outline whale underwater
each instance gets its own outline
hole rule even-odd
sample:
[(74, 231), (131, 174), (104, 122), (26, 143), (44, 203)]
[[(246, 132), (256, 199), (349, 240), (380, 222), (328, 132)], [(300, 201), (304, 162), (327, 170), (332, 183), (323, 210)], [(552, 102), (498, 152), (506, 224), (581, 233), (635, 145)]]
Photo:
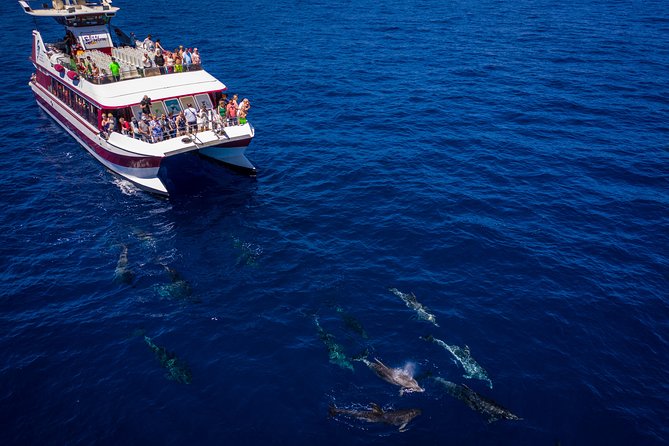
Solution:
[(465, 385), (460, 385), (446, 380), (437, 376), (434, 380), (441, 384), (448, 393), (455, 398), (461, 400), (471, 409), (485, 416), (490, 424), (498, 419), (514, 420), (522, 420), (522, 419), (493, 400), (486, 397), (474, 391)]
[(144, 341), (154, 353), (163, 368), (167, 369), (167, 378), (183, 384), (192, 384), (192, 374), (188, 366), (179, 358), (173, 353), (168, 351), (163, 347), (156, 345), (150, 337), (144, 335)]
[(406, 293), (402, 292), (395, 288), (390, 288), (389, 291), (402, 299), (406, 305), (408, 307), (416, 311), (418, 318), (430, 322), (436, 326), (439, 327), (436, 321), (436, 317), (428, 311), (427, 307), (418, 302), (416, 296), (412, 293)]
[(134, 277), (134, 273), (128, 267), (128, 249), (126, 245), (122, 245), (121, 249), (115, 270), (114, 275), (114, 282), (118, 283), (129, 284), (133, 281)]
[(313, 318), (319, 337), (328, 350), (329, 361), (333, 364), (337, 365), (342, 368), (347, 369), (353, 372), (355, 371), (352, 363), (350, 362), (348, 357), (345, 353), (342, 346), (335, 341), (335, 336), (325, 330), (320, 324), (317, 316), (314, 316)]
[(460, 364), (466, 372), (463, 377), (467, 379), (478, 379), (488, 383), (489, 388), (493, 389), (493, 384), (486, 371), (471, 355), (468, 345), (463, 348), (458, 346), (446, 344), (445, 342), (430, 335), (420, 338), (424, 340), (433, 342), (438, 345), (439, 345), (452, 354), (453, 356)]
[(381, 407), (374, 403), (370, 403), (370, 410), (359, 410), (338, 408), (331, 404), (328, 411), (330, 416), (333, 417), (340, 415), (372, 423), (381, 423), (393, 425), (398, 427), (399, 432), (406, 432), (408, 423), (423, 412), (419, 409), (408, 409), (384, 411)]

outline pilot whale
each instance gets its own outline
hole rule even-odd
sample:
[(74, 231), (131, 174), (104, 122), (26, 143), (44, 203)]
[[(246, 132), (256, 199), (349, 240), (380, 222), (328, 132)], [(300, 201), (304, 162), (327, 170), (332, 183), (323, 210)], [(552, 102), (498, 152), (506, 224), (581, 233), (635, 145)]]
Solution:
[(429, 313), (427, 307), (418, 302), (416, 296), (412, 293), (406, 293), (402, 292), (395, 288), (390, 288), (389, 291), (399, 297), (405, 302), (406, 306), (416, 311), (418, 318), (425, 320), (432, 323), (438, 327), (440, 326), (436, 323), (436, 318), (433, 314)]
[(458, 346), (446, 344), (445, 342), (430, 335), (421, 338), (427, 341), (431, 341), (442, 347), (451, 353), (464, 369), (466, 373), (462, 377), (469, 379), (478, 379), (487, 382), (489, 387), (493, 389), (493, 384), (487, 373), (477, 362), (471, 355), (469, 347), (465, 345), (464, 349)]
[(192, 374), (188, 366), (173, 353), (168, 351), (163, 347), (156, 345), (150, 337), (144, 335), (144, 341), (154, 353), (162, 366), (167, 369), (168, 373), (167, 378), (185, 384), (190, 384), (192, 381)]
[(134, 278), (134, 274), (128, 267), (128, 249), (126, 245), (122, 245), (122, 247), (114, 274), (114, 282), (121, 283), (130, 284)]
[(162, 265), (165, 270), (170, 277), (171, 283), (167, 284), (157, 285), (156, 288), (159, 295), (166, 298), (187, 301), (197, 301), (192, 298), (192, 288), (189, 282), (183, 278), (177, 270), (167, 265)]
[(370, 403), (370, 410), (359, 410), (338, 408), (333, 405), (329, 405), (329, 415), (333, 417), (341, 415), (372, 423), (383, 423), (393, 425), (398, 427), (399, 432), (406, 432), (408, 423), (422, 413), (420, 409), (409, 409), (385, 411), (375, 403)]
[(360, 322), (353, 316), (348, 313), (340, 306), (336, 306), (335, 311), (340, 314), (342, 322), (346, 328), (355, 333), (356, 333), (367, 340), (368, 336), (364, 328)]
[(320, 338), (327, 348), (330, 362), (339, 366), (344, 369), (348, 369), (354, 372), (354, 368), (347, 355), (345, 354), (341, 345), (335, 342), (335, 337), (330, 333), (326, 332), (320, 324), (317, 316), (314, 316), (314, 321)]
[(473, 410), (482, 414), (487, 417), (489, 424), (499, 419), (514, 420), (523, 420), (494, 401), (477, 393), (465, 385), (460, 385), (436, 376), (435, 380), (440, 383), (451, 396), (462, 401)]
[(408, 364), (401, 368), (391, 368), (382, 363), (379, 359), (375, 358), (374, 362), (368, 360), (364, 357), (354, 359), (364, 363), (382, 379), (401, 388), (399, 393), (401, 397), (405, 393), (424, 392), (424, 390), (413, 377), (413, 366)]

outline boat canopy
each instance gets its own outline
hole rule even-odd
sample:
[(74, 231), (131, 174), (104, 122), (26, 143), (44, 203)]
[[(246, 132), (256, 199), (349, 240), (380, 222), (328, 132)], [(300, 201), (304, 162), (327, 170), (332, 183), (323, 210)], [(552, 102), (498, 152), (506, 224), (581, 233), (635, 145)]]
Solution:
[(89, 18), (98, 16), (98, 20), (108, 20), (118, 12), (119, 8), (111, 6), (112, 0), (52, 0), (52, 7), (49, 8), (47, 3), (42, 3), (40, 9), (33, 9), (30, 5), (28, 0), (19, 0), (19, 3), (26, 13), (36, 17), (51, 17), (62, 23), (72, 26), (84, 17), (88, 16)]

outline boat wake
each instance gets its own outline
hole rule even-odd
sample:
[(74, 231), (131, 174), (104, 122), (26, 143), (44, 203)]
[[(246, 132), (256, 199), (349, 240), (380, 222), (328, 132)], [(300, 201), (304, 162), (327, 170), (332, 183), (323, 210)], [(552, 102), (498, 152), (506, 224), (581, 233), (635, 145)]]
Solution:
[(121, 192), (123, 194), (127, 196), (133, 196), (137, 195), (140, 191), (132, 182), (119, 178), (113, 178), (113, 184), (117, 186)]

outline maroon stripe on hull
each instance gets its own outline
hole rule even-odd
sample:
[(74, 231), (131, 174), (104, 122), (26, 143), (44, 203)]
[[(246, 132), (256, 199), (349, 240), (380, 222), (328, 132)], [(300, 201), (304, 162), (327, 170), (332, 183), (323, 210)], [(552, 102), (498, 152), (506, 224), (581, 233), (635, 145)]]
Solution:
[(159, 167), (163, 157), (143, 156), (134, 157), (132, 156), (126, 156), (114, 153), (107, 150), (92, 140), (75, 126), (65, 117), (40, 96), (35, 94), (36, 100), (53, 115), (57, 118), (58, 122), (74, 133), (90, 148), (94, 150), (97, 155), (113, 164), (123, 167), (130, 168), (154, 168)]
[(245, 147), (249, 145), (252, 139), (253, 138), (246, 138), (246, 139), (234, 141), (228, 143), (224, 143), (213, 146), (209, 146), (208, 148), (222, 148), (241, 147)]

